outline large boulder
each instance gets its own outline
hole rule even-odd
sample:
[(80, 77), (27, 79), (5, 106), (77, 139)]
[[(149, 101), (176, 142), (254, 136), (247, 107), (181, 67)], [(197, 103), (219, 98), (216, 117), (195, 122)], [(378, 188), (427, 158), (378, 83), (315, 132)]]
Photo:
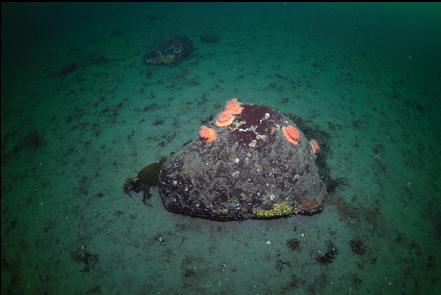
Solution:
[(165, 65), (177, 63), (190, 56), (193, 50), (193, 45), (191, 40), (187, 37), (183, 35), (174, 35), (158, 42), (148, 51), (144, 58), (145, 63), (149, 64), (160, 65)]
[(282, 114), (264, 105), (242, 104), (234, 99), (227, 103), (225, 110), (214, 120), (200, 129), (199, 136), (188, 143), (182, 150), (170, 158), (161, 166), (159, 188), (162, 200), (168, 211), (217, 220), (240, 220), (252, 218), (269, 218), (287, 216), (294, 214), (312, 214), (320, 211), (326, 194), (326, 187), (319, 175), (315, 160), (319, 147), (316, 141), (307, 139), (303, 133), (295, 124)]

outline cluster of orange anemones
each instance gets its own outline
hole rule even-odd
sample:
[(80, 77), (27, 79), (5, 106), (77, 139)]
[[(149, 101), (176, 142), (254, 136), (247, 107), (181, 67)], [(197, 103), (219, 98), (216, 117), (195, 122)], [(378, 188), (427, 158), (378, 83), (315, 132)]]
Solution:
[(206, 142), (212, 142), (216, 140), (217, 138), (217, 134), (216, 130), (203, 125), (201, 127), (199, 131), (199, 135), (202, 140)]
[(300, 131), (295, 127), (291, 125), (286, 125), (288, 126), (282, 127), (282, 132), (285, 138), (291, 143), (295, 145), (297, 145), (299, 140), (301, 136)]
[(216, 122), (215, 123), (216, 125), (220, 127), (224, 127), (229, 125), (234, 121), (235, 117), (234, 115), (226, 111), (221, 112), (223, 113), (218, 114), (218, 117)]
[(226, 104), (224, 111), (218, 115), (217, 122), (216, 120), (215, 124), (220, 127), (224, 127), (230, 125), (235, 119), (235, 115), (237, 115), (241, 113), (243, 109), (243, 107), (241, 107), (241, 103), (236, 99), (238, 98), (234, 98), (229, 101)]
[(231, 114), (236, 115), (241, 113), (243, 109), (243, 107), (241, 107), (241, 103), (236, 99), (238, 98), (234, 98), (232, 99), (226, 103), (225, 111), (230, 113)]
[(317, 140), (313, 139), (312, 138), (309, 142), (309, 143), (311, 147), (311, 151), (313, 154), (317, 154), (320, 150), (320, 146)]

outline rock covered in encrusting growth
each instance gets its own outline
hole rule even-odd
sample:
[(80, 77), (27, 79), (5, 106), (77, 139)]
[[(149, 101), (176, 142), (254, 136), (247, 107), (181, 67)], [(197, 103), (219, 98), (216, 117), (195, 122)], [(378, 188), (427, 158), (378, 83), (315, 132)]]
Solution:
[(193, 50), (193, 44), (191, 40), (187, 37), (182, 35), (175, 35), (160, 41), (152, 48), (148, 52), (145, 56), (144, 60), (147, 64), (162, 65), (172, 64), (177, 63), (190, 56)]
[(312, 145), (301, 131), (287, 117), (264, 105), (241, 104), (233, 98), (227, 105), (223, 112), (207, 126), (201, 126), (200, 138), (192, 140), (183, 150), (167, 160), (161, 167), (159, 189), (163, 203), (168, 211), (216, 220), (240, 220), (252, 218), (269, 218), (287, 216), (294, 214), (312, 214), (320, 211), (326, 194), (326, 186), (320, 178), (315, 161), (317, 150), (312, 148), (317, 142)]

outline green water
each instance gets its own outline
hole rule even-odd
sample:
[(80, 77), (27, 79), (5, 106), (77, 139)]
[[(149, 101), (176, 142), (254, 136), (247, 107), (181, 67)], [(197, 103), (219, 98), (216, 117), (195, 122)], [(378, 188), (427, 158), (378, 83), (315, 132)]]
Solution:
[[(2, 160), (1, 179), (2, 294), (438, 294), (441, 287), (441, 130), (441, 4), (394, 4), (232, 4), (14, 4), (2, 4), (1, 109)], [(223, 223), (172, 214), (163, 208), (157, 189), (153, 189), (148, 205), (123, 193), (122, 185), (126, 177), (135, 175), (144, 165), (180, 149), (187, 140), (196, 138), (201, 122), (221, 111), (225, 102), (234, 96), (245, 102), (264, 104), (282, 112), (295, 115), (330, 133), (328, 163), (333, 177), (343, 182), (328, 198), (322, 213), (312, 216), (297, 216), (274, 220)], [(143, 56), (159, 37), (182, 33), (193, 39), (194, 51), (190, 58), (176, 65), (151, 67), (143, 63)], [(318, 263), (316, 257), (325, 251), (327, 243), (333, 243), (339, 251), (329, 264)], [(199, 35), (208, 29), (220, 37), (219, 43), (201, 43)], [(354, 253), (350, 241), (361, 240), (365, 253)]]

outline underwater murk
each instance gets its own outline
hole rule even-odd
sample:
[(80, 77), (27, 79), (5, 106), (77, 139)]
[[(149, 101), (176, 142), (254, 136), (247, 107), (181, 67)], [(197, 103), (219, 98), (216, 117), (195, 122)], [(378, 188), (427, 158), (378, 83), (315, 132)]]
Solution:
[(441, 4), (435, 3), (1, 3), (1, 77), (1, 294), (400, 294), (439, 294), (441, 287), (441, 66)]

